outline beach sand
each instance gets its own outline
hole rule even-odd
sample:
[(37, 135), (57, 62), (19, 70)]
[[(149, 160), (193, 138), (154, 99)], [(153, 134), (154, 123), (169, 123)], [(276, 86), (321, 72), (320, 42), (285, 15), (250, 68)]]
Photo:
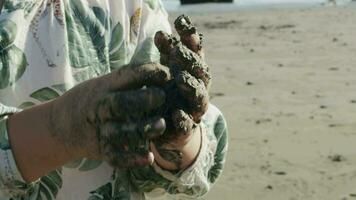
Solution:
[[(230, 136), (228, 156), (224, 173), (211, 191), (204, 199), (211, 200), (344, 200), (356, 199), (356, 11), (355, 7), (321, 7), (317, 8), (249, 10), (227, 13), (192, 14), (191, 16), (205, 36), (206, 56), (214, 77), (211, 92), (212, 102), (222, 110), (228, 122)], [(172, 20), (178, 14), (171, 14)]]

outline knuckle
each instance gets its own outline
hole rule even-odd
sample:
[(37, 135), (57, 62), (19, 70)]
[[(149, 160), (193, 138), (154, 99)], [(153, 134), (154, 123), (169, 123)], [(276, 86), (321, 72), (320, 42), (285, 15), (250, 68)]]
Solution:
[(187, 113), (182, 110), (175, 110), (173, 114), (173, 121), (174, 125), (177, 130), (178, 131), (182, 133), (186, 133), (190, 131), (192, 128), (194, 124), (194, 123), (191, 118)]
[(112, 72), (114, 76), (113, 75), (114, 79), (115, 80), (119, 80), (126, 77), (130, 77), (132, 73), (133, 69), (131, 65), (126, 65), (124, 66), (123, 67)]
[(105, 123), (104, 125), (100, 127), (100, 136), (99, 134), (100, 141), (100, 145), (104, 146), (107, 145), (113, 144), (115, 141), (112, 140), (118, 136), (118, 127), (113, 123)]
[(166, 96), (164, 91), (156, 87), (152, 87), (142, 90), (139, 96), (138, 101), (139, 105), (147, 109), (151, 109), (152, 108), (157, 107), (163, 104)]
[(117, 118), (119, 117), (118, 112), (120, 107), (123, 107), (121, 106), (122, 102), (121, 94), (120, 92), (117, 92), (113, 93), (107, 94), (98, 102), (96, 110), (98, 117), (99, 115), (99, 120), (101, 123), (113, 118)]
[(147, 94), (148, 98), (150, 98), (152, 100), (156, 101), (161, 99), (165, 97), (165, 92), (161, 89), (157, 87), (150, 87), (149, 89), (148, 87)]
[(149, 64), (145, 64), (138, 67), (135, 67), (133, 71), (136, 78), (136, 81), (140, 81), (146, 84), (150, 84), (156, 82), (165, 82), (171, 79), (171, 76), (168, 68), (158, 63), (147, 63)]
[(160, 52), (160, 53), (165, 54), (169, 54), (169, 53), (174, 47), (173, 43), (177, 41), (176, 38), (169, 34), (162, 31), (158, 31), (155, 35), (154, 41), (156, 46)]

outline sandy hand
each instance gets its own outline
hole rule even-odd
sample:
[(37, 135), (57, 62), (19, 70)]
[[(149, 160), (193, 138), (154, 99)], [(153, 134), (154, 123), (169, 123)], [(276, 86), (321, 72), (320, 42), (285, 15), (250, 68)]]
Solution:
[(152, 87), (147, 89), (139, 89), (112, 93), (101, 99), (96, 108), (96, 116), (92, 123), (97, 129), (97, 134), (99, 142), (100, 151), (106, 161), (113, 167), (122, 169), (124, 168), (145, 166), (153, 163), (154, 159), (153, 154), (148, 151), (148, 141), (161, 136), (165, 130), (165, 120), (158, 116), (154, 116), (146, 119), (144, 117), (154, 109), (162, 105), (165, 100), (165, 95), (163, 91), (157, 88)]
[[(127, 168), (147, 165), (153, 162), (153, 156), (148, 149), (148, 141), (163, 134), (165, 127), (165, 121), (157, 115), (149, 115), (152, 117), (147, 117), (151, 112), (161, 106), (165, 101), (166, 96), (163, 90), (158, 89), (170, 79), (170, 74), (166, 67), (159, 64), (151, 63), (146, 65), (136, 66), (126, 66), (107, 75), (89, 80), (78, 85), (57, 99), (56, 99), (52, 110), (51, 123), (54, 135), (59, 141), (66, 145), (71, 152), (79, 152), (79, 156), (94, 159), (103, 159), (116, 168)], [(142, 90), (143, 85), (151, 87)]]
[(157, 140), (160, 143), (170, 142), (181, 137), (188, 137), (194, 127), (200, 122), (208, 107), (209, 98), (208, 95), (208, 89), (211, 78), (208, 65), (204, 62), (204, 55), (202, 45), (202, 35), (198, 33), (196, 27), (192, 24), (190, 19), (186, 16), (182, 15), (175, 20), (175, 27), (180, 37), (180, 40), (173, 36), (163, 32), (157, 32), (155, 38), (155, 43), (161, 54), (161, 63), (169, 68), (174, 79), (164, 86), (167, 97), (166, 109), (164, 114), (167, 124), (167, 128), (166, 133)]

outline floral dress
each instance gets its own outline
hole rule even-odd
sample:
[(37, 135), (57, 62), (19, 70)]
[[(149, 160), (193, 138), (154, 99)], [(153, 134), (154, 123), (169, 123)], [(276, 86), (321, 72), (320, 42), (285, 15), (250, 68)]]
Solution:
[(156, 164), (144, 168), (124, 170), (114, 173), (112, 168), (104, 162), (84, 158), (67, 164), (32, 183), (25, 183), (19, 172), (11, 150), (6, 124), (7, 115), (37, 104), (56, 98), (80, 82), (108, 73), (127, 64), (140, 64), (159, 61), (159, 53), (154, 44), (153, 37), (156, 31), (161, 30), (171, 32), (168, 18), (161, 1), (157, 0), (5, 0), (0, 19), (0, 200), (50, 200), (54, 199), (65, 200), (107, 200), (174, 199), (196, 198), (208, 192), (210, 188), (222, 171), (227, 149), (227, 130), (225, 121), (221, 113), (215, 106), (211, 105), (201, 124), (204, 129), (201, 148), (197, 160), (187, 169), (180, 172), (172, 172), (162, 169)]

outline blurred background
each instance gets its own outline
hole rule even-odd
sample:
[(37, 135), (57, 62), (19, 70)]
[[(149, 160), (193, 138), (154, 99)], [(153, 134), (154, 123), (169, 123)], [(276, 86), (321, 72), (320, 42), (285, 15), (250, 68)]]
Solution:
[(222, 110), (228, 122), (230, 135), (228, 156), (224, 173), (211, 191), (204, 199), (209, 200), (223, 199), (234, 200), (356, 200), (356, 3), (348, 1), (304, 0), (244, 0), (236, 1), (232, 4), (202, 4), (181, 6), (179, 0), (163, 0), (172, 20), (181, 13), (189, 14), (205, 36), (206, 57), (211, 67), (214, 77), (211, 92), (212, 102)]

